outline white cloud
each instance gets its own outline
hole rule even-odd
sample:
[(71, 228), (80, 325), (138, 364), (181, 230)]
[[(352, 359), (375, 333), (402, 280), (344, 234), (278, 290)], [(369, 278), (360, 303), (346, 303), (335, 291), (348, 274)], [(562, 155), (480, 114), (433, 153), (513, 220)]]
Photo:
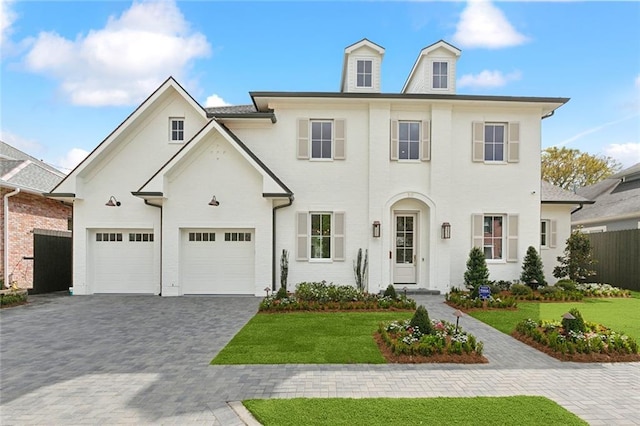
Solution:
[(635, 80), (635, 87), (639, 89), (640, 89), (640, 75), (638, 75)]
[(226, 106), (231, 105), (228, 103), (222, 98), (216, 94), (213, 94), (207, 98), (205, 102), (205, 107), (215, 107)]
[(89, 152), (83, 149), (79, 148), (73, 148), (67, 152), (65, 156), (58, 159), (56, 167), (60, 169), (64, 172), (68, 173), (76, 167), (81, 161), (85, 159)]
[(560, 147), (565, 146), (588, 135), (599, 131), (610, 126), (618, 124), (636, 117), (640, 114), (636, 113), (631, 115), (615, 120), (598, 125), (583, 131), (553, 146)]
[(10, 35), (12, 31), (12, 26), (17, 18), (17, 14), (15, 12), (12, 8), (13, 0), (2, 0), (0, 3), (0, 44), (4, 46), (5, 43)]
[(470, 0), (461, 14), (453, 39), (454, 43), (460, 47), (475, 48), (484, 48), (495, 49), (519, 45), (529, 41), (527, 37), (517, 31), (507, 19), (503, 12), (487, 0)]
[(505, 86), (508, 82), (518, 80), (520, 79), (522, 75), (520, 71), (515, 71), (505, 75), (501, 71), (495, 70), (494, 71), (488, 70), (484, 70), (477, 75), (467, 74), (462, 76), (457, 83), (458, 87), (487, 88), (493, 88)]
[(211, 48), (204, 34), (191, 32), (187, 22), (174, 1), (152, 0), (136, 2), (118, 17), (111, 16), (104, 28), (90, 31), (85, 35), (80, 35), (74, 40), (67, 39), (54, 32), (44, 32), (39, 34), (25, 59), (27, 67), (32, 71), (57, 78), (60, 82), (60, 88), (73, 104), (95, 106), (135, 104), (142, 100), (170, 75), (180, 79), (187, 71), (194, 59), (209, 56)]
[(630, 143), (618, 144), (614, 143), (609, 145), (604, 148), (604, 154), (617, 160), (623, 165), (623, 168), (627, 168), (635, 164), (640, 162), (640, 143)]

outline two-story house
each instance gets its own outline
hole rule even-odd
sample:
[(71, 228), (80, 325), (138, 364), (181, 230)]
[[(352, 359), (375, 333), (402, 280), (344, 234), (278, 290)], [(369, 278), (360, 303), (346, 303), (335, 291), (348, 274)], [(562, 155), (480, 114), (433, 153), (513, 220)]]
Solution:
[[(173, 78), (169, 78), (90, 154), (49, 196), (74, 202), (74, 294), (114, 292), (151, 293), (170, 296), (188, 294), (264, 294), (264, 289), (279, 284), (279, 256), (283, 249), (290, 251), (289, 285), (302, 281), (323, 280), (343, 284), (354, 284), (353, 261), (360, 248), (369, 252), (369, 292), (393, 285), (446, 292), (451, 285), (461, 285), (469, 250), (475, 245), (484, 249), (492, 279), (518, 279), (527, 246), (541, 247), (541, 190), (540, 173), (541, 121), (569, 100), (560, 98), (462, 95), (456, 93), (456, 67), (461, 51), (442, 40), (421, 50), (400, 93), (382, 93), (380, 79), (384, 48), (365, 39), (345, 49), (340, 92), (251, 92), (252, 105), (203, 109)], [(569, 207), (561, 229), (554, 227), (553, 241), (569, 236)], [(547, 253), (547, 258), (562, 250), (561, 244)]]

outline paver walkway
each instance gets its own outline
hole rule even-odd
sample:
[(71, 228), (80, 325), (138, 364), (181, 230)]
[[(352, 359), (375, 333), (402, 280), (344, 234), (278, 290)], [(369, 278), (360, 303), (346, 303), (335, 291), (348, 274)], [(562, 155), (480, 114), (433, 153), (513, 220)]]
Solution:
[[(483, 365), (273, 365), (209, 366), (209, 361), (255, 313), (259, 299), (251, 297), (195, 297), (165, 298), (149, 296), (33, 296), (31, 305), (1, 310), (0, 318), (0, 425), (46, 424), (192, 424), (237, 425), (243, 424), (226, 402), (252, 398), (329, 397), (397, 397), (539, 395), (549, 397), (592, 424), (640, 425), (640, 364), (591, 364), (563, 363), (547, 356), (467, 316), (461, 318), (461, 325), (485, 342), (485, 354), (491, 363)], [(452, 309), (442, 303), (442, 296), (416, 296), (418, 303), (426, 305), (432, 318), (455, 319)]]

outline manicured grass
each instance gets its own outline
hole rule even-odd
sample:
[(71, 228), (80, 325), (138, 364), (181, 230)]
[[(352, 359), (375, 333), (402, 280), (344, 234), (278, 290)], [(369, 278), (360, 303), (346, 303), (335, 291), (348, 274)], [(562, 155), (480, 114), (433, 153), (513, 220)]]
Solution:
[(585, 299), (581, 302), (552, 303), (518, 302), (518, 310), (514, 311), (500, 310), (471, 312), (470, 315), (507, 334), (513, 331), (517, 323), (524, 319), (530, 318), (534, 320), (544, 319), (551, 320), (561, 320), (561, 315), (575, 307), (580, 311), (585, 321), (596, 322), (604, 325), (617, 332), (624, 333), (640, 341), (640, 293), (634, 292), (631, 298), (619, 298)]
[(355, 312), (345, 313), (337, 312), (317, 313), (307, 312), (276, 314), (256, 314), (230, 342), (213, 360), (210, 364), (242, 364), (335, 363), (339, 364), (358, 363), (386, 363), (373, 338), (379, 322), (411, 318), (412, 312), (394, 312)]
[(583, 425), (587, 423), (554, 402), (544, 397), (526, 396), (507, 397), (439, 398), (423, 398), (399, 399), (381, 398), (349, 399), (345, 398), (311, 399), (302, 398), (292, 399), (249, 400), (242, 402), (264, 426), (287, 425), (368, 425), (492, 425)]

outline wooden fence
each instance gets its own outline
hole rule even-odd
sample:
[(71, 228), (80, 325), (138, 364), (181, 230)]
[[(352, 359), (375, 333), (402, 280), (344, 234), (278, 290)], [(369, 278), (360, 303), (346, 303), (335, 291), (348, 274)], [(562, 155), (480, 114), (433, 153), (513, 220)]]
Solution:
[(631, 290), (640, 291), (640, 229), (626, 230), (587, 234), (593, 250), (593, 256), (597, 263), (593, 268), (598, 273), (595, 277), (590, 277), (589, 281), (605, 283)]

